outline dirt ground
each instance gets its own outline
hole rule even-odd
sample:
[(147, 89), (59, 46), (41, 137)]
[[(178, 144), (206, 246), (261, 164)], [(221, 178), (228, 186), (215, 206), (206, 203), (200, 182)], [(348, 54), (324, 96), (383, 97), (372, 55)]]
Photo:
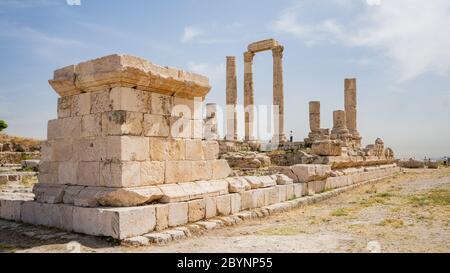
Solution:
[(438, 170), (415, 170), (375, 184), (362, 186), (322, 202), (264, 218), (255, 220), (246, 221), (236, 226), (214, 230), (200, 237), (195, 237), (173, 242), (163, 246), (135, 247), (120, 246), (115, 242), (104, 239), (18, 224), (5, 221), (0, 221), (0, 252), (68, 252), (72, 251), (93, 252), (274, 252), (450, 252), (450, 169)]

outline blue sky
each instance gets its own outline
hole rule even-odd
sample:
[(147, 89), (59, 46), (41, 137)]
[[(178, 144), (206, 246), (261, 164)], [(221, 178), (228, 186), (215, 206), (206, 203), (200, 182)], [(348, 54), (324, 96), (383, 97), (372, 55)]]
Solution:
[[(332, 110), (343, 109), (343, 79), (355, 76), (358, 80), (358, 126), (365, 144), (371, 144), (379, 136), (402, 157), (442, 156), (450, 153), (450, 75), (450, 2), (446, 0), (431, 0), (426, 2), (415, 0), (272, 0), (229, 0), (225, 1), (197, 0), (160, 1), (138, 0), (81, 0), (79, 5), (68, 5), (66, 0), (0, 0), (0, 119), (6, 119), (11, 127), (6, 130), (9, 134), (45, 138), (47, 121), (56, 117), (56, 94), (47, 83), (56, 68), (113, 53), (125, 53), (142, 57), (160, 65), (166, 65), (197, 72), (209, 76), (213, 87), (206, 101), (225, 104), (225, 55), (237, 56), (238, 88), (240, 103), (243, 97), (242, 82), (243, 65), (242, 54), (249, 42), (274, 37), (284, 45), (284, 74), (286, 130), (293, 130), (296, 139), (303, 139), (308, 133), (308, 100), (320, 100), (322, 104), (322, 128), (332, 127)], [(272, 100), (272, 55), (267, 52), (256, 55), (254, 65), (255, 96), (257, 104), (270, 104)]]

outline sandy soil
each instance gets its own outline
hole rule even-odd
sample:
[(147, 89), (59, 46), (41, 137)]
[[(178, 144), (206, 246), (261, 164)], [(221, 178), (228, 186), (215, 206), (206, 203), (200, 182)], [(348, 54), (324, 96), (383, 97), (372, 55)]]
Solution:
[(246, 221), (237, 226), (212, 231), (202, 236), (173, 242), (165, 246), (133, 247), (118, 246), (116, 242), (104, 239), (62, 232), (48, 229), (16, 224), (4, 221), (0, 221), (0, 251), (11, 252), (68, 252), (72, 251), (93, 252), (371, 252), (450, 252), (450, 169), (443, 169), (435, 171), (425, 170), (411, 171), (376, 184), (363, 186), (316, 204), (256, 220)]

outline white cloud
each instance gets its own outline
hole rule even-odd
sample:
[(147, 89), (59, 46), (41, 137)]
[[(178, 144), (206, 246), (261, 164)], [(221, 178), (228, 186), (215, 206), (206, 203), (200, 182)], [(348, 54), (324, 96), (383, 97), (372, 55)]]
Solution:
[(322, 43), (340, 43), (346, 46), (355, 47), (365, 47), (372, 50), (374, 54), (389, 58), (400, 82), (412, 79), (426, 73), (434, 73), (440, 75), (448, 75), (450, 68), (450, 6), (450, 0), (434, 0), (425, 2), (421, 0), (398, 0), (382, 1), (374, 6), (373, 1), (367, 2), (354, 10), (356, 14), (345, 23), (339, 22), (338, 18), (327, 18), (311, 23), (303, 22), (299, 20), (302, 10), (297, 6), (283, 12), (279, 18), (272, 23), (270, 27), (275, 31), (292, 35), (300, 40), (308, 46), (312, 46)]
[(184, 29), (183, 35), (181, 39), (181, 40), (183, 43), (187, 43), (191, 42), (195, 39), (204, 34), (202, 30), (200, 28), (192, 26), (186, 26)]
[[(214, 24), (207, 26), (203, 27), (193, 26), (188, 26), (184, 27), (183, 34), (181, 38), (181, 42), (184, 43), (207, 44), (217, 44), (228, 43), (232, 42), (232, 39), (224, 38), (224, 36), (228, 36), (234, 34), (236, 29), (242, 25), (236, 22), (230, 24), (222, 25), (218, 25)], [(217, 37), (217, 33), (221, 33), (221, 37)]]

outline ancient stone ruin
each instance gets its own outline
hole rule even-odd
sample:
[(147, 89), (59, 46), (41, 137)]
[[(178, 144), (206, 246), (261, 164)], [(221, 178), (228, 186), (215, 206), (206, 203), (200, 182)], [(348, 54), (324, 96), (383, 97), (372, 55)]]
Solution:
[[(284, 134), (284, 117), (282, 63), (283, 47), (274, 38), (250, 44), (244, 55), (245, 138), (241, 142), (237, 136), (237, 86), (235, 57), (227, 57), (227, 132), (224, 140), (219, 140), (217, 128), (217, 104), (204, 104), (204, 100), (211, 88), (206, 77), (169, 67), (158, 66), (140, 58), (127, 55), (112, 55), (58, 69), (49, 83), (58, 94), (58, 118), (49, 121), (47, 141), (42, 145), (39, 181), (33, 188), (34, 198), (0, 198), (0, 218), (94, 235), (108, 236), (123, 240), (143, 239), (158, 243), (179, 237), (199, 229), (210, 229), (223, 224), (236, 223), (253, 215), (267, 215), (282, 208), (307, 203), (306, 197), (339, 188), (346, 189), (393, 175), (398, 169), (393, 160), (393, 150), (385, 148), (382, 139), (362, 149), (356, 122), (356, 80), (345, 80), (345, 110), (334, 111), (333, 129), (322, 129), (320, 122), (320, 102), (309, 103), (311, 132), (304, 142), (286, 142)], [(252, 132), (254, 98), (252, 74), (252, 62), (254, 53), (272, 49), (274, 60), (273, 104), (278, 107), (277, 131), (274, 137), (277, 147), (266, 151), (259, 145), (253, 145), (257, 140)]]

